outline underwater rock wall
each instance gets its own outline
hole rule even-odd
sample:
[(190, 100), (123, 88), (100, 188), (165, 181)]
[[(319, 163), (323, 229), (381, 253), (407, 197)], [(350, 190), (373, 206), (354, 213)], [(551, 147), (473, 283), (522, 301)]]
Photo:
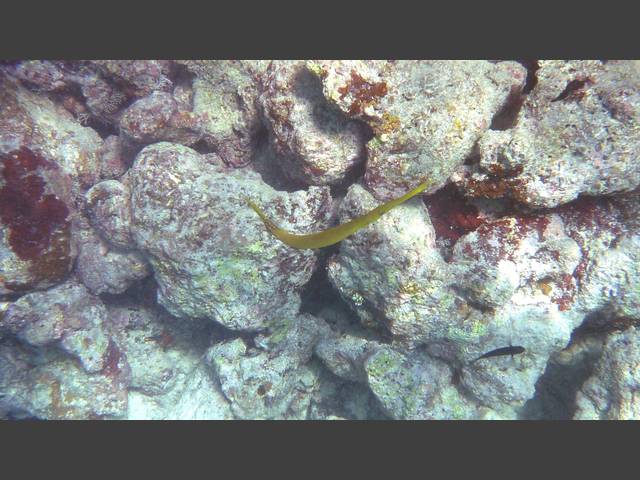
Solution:
[[(0, 62), (0, 418), (83, 419), (389, 419), (639, 418), (635, 374), (640, 365), (636, 330), (640, 319), (640, 63), (633, 61), (34, 61)], [(254, 201), (278, 227), (300, 236), (355, 219), (427, 180), (429, 188), (336, 244), (322, 249), (295, 249), (275, 237), (246, 200)]]

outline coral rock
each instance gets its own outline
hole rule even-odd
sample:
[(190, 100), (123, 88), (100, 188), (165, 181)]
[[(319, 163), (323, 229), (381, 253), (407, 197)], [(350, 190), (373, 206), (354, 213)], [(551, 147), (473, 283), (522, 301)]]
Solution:
[(9, 306), (0, 323), (2, 327), (28, 344), (38, 347), (58, 342), (62, 349), (79, 358), (86, 372), (96, 372), (102, 370), (106, 364), (109, 339), (105, 331), (107, 312), (99, 298), (91, 296), (82, 285), (66, 283), (45, 292), (37, 292), (25, 295)]
[(598, 61), (541, 61), (536, 86), (524, 100), (514, 127), (505, 131), (489, 131), (479, 142), (479, 164), (470, 167), (455, 180), (472, 195), (510, 198), (535, 207), (553, 207), (576, 199), (580, 194), (599, 195), (632, 190), (640, 184), (640, 168), (636, 160), (640, 152), (640, 131), (638, 127), (640, 99), (637, 62), (627, 61), (602, 63)]
[(190, 145), (196, 143), (202, 136), (199, 130), (197, 117), (188, 111), (181, 110), (179, 103), (173, 98), (172, 94), (164, 92), (154, 92), (148, 96), (138, 100), (124, 111), (120, 119), (120, 130), (126, 137), (139, 143), (146, 144), (162, 141), (168, 141)]
[(132, 285), (150, 274), (150, 268), (144, 258), (139, 252), (122, 250), (114, 247), (104, 241), (88, 227), (79, 236), (78, 255), (76, 269), (77, 276), (92, 294), (97, 295), (104, 293), (115, 294), (123, 293)]
[(127, 187), (118, 181), (114, 180), (109, 180), (98, 183), (85, 194), (87, 216), (92, 225), (104, 239), (121, 248), (132, 248), (134, 244), (131, 235), (130, 227), (131, 227), (130, 193)]
[(638, 348), (640, 337), (640, 333), (636, 327), (632, 327), (626, 331), (612, 334), (605, 343), (602, 356), (596, 366), (593, 376), (587, 380), (578, 393), (576, 400), (577, 410), (574, 419), (604, 419), (615, 420), (636, 419), (640, 418), (640, 400), (637, 393), (640, 386), (640, 352)]
[(198, 125), (204, 135), (202, 140), (217, 152), (226, 164), (237, 167), (244, 166), (251, 162), (257, 137), (262, 127), (255, 102), (259, 93), (259, 77), (266, 70), (267, 61), (198, 60), (181, 62), (195, 75), (193, 82), (193, 112), (199, 119)]
[(132, 235), (137, 246), (150, 261), (159, 285), (158, 299), (173, 315), (184, 317), (209, 318), (233, 329), (258, 330), (265, 328), (285, 312), (296, 312), (300, 302), (297, 290), (309, 280), (316, 261), (316, 255), (310, 250), (294, 250), (273, 237), (244, 199), (248, 195), (264, 206), (266, 213), (291, 231), (322, 228), (315, 222), (327, 220), (331, 203), (328, 189), (314, 188), (306, 192), (287, 193), (274, 191), (260, 180), (259, 174), (246, 170), (228, 170), (206, 162), (204, 157), (187, 147), (166, 143), (158, 143), (141, 150), (130, 172)]
[(269, 127), (271, 142), (285, 171), (290, 178), (314, 185), (334, 184), (344, 179), (348, 173), (365, 159), (365, 132), (359, 123), (350, 120), (330, 105), (323, 96), (320, 83), (313, 73), (306, 68), (304, 62), (274, 62), (263, 78), (264, 84), (260, 102)]
[(488, 129), (494, 116), (502, 107), (512, 91), (522, 88), (526, 77), (524, 68), (513, 62), (492, 63), (481, 61), (426, 61), (364, 62), (321, 62), (314, 70), (322, 79), (325, 97), (334, 103), (347, 115), (365, 120), (372, 128), (376, 136), (367, 143), (367, 164), (365, 182), (377, 198), (386, 200), (398, 196), (428, 178), (434, 181), (434, 186), (441, 186), (472, 152), (474, 144)]

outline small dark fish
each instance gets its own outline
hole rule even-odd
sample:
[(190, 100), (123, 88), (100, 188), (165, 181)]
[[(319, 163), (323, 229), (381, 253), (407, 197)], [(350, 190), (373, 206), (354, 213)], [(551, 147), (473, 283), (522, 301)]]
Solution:
[(470, 363), (474, 363), (482, 359), (498, 356), (511, 355), (520, 354), (524, 352), (525, 348), (521, 346), (511, 346), (507, 347), (504, 347), (493, 350), (486, 353), (475, 359)]

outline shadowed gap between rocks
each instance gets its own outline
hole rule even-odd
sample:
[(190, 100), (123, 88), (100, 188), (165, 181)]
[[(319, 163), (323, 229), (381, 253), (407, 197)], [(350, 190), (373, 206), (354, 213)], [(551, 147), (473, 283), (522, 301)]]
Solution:
[(576, 408), (575, 401), (578, 390), (592, 374), (597, 359), (590, 359), (577, 365), (563, 365), (558, 363), (551, 358), (543, 374), (537, 381), (535, 396), (525, 403), (521, 416), (522, 420), (571, 420), (575, 414)]
[(577, 344), (595, 340), (601, 342), (600, 349), (590, 350), (586, 347), (575, 354), (581, 357), (577, 361), (561, 362), (558, 357), (561, 352), (551, 356), (544, 372), (537, 382), (535, 394), (524, 406), (520, 418), (527, 420), (572, 420), (576, 412), (576, 397), (579, 390), (586, 381), (593, 375), (596, 365), (602, 354), (602, 346), (608, 333), (625, 329), (615, 322), (601, 326), (597, 319), (601, 316), (597, 311), (588, 315), (580, 326), (573, 331), (569, 344), (563, 351), (569, 350)]
[(534, 89), (538, 82), (537, 74), (536, 73), (540, 66), (537, 60), (519, 60), (518, 62), (522, 65), (527, 69), (527, 76), (525, 81), (525, 85), (522, 91), (525, 95), (529, 93)]
[(332, 255), (338, 253), (339, 249), (339, 245), (333, 245), (322, 250), (319, 256), (318, 263), (310, 279), (303, 288), (301, 292), (301, 303), (300, 314), (306, 313), (317, 315), (326, 305), (340, 305), (348, 309), (348, 305), (341, 297), (331, 284), (328, 277), (326, 267), (326, 260)]
[(192, 331), (196, 335), (207, 338), (203, 343), (207, 347), (219, 342), (241, 338), (248, 347), (255, 348), (254, 338), (257, 333), (249, 333), (233, 331), (215, 322), (209, 320), (192, 318), (186, 319), (177, 318), (168, 313), (164, 307), (157, 302), (157, 284), (154, 278), (151, 276), (135, 283), (124, 292), (119, 294), (102, 293), (98, 295), (105, 305), (114, 307), (143, 308), (155, 311), (159, 313), (155, 321), (162, 323), (171, 323), (171, 327)]
[(588, 82), (588, 80), (583, 80), (575, 79), (570, 81), (562, 92), (554, 99), (551, 101), (554, 102), (561, 101), (578, 94), (585, 86)]
[(267, 128), (263, 125), (256, 135), (255, 142), (255, 148), (247, 168), (251, 168), (261, 175), (263, 181), (268, 185), (277, 191), (294, 192), (298, 190), (306, 189), (307, 185), (299, 181), (293, 181), (288, 178), (276, 158), (277, 154), (271, 145)]
[(501, 131), (508, 130), (516, 126), (519, 113), (527, 96), (521, 92), (511, 92), (508, 96), (503, 106), (493, 117), (489, 129)]

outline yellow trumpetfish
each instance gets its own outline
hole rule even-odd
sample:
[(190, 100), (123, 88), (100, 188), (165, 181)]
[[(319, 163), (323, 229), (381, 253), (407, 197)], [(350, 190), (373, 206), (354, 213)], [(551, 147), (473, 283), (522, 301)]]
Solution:
[(253, 202), (247, 198), (245, 199), (248, 204), (259, 216), (265, 225), (268, 231), (281, 241), (294, 248), (301, 249), (316, 249), (336, 244), (361, 229), (376, 221), (385, 213), (422, 192), (430, 186), (431, 182), (427, 181), (422, 183), (404, 195), (380, 205), (363, 215), (355, 218), (345, 223), (332, 227), (320, 232), (307, 234), (294, 234), (282, 229), (269, 219), (261, 209)]

